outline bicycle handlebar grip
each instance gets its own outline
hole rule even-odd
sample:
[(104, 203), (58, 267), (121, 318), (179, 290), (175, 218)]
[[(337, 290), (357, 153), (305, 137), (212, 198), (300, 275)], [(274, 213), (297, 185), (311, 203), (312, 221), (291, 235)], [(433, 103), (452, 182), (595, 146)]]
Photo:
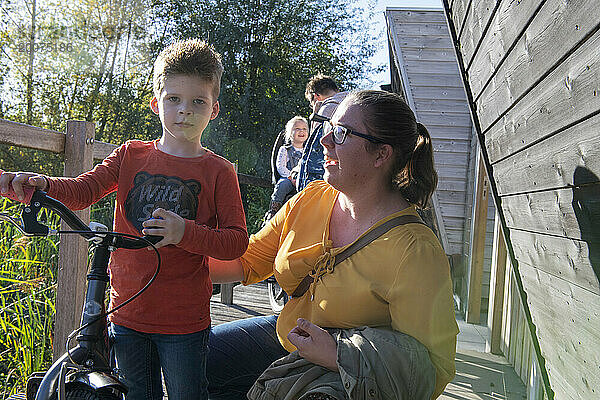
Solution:
[[(0, 193), (0, 196), (2, 196), (10, 199), (16, 201), (26, 204), (29, 204), (34, 193), (36, 189), (31, 186), (23, 186), (24, 196), (22, 200), (19, 199), (11, 185), (6, 193)], [(5, 172), (0, 169), (0, 176)]]

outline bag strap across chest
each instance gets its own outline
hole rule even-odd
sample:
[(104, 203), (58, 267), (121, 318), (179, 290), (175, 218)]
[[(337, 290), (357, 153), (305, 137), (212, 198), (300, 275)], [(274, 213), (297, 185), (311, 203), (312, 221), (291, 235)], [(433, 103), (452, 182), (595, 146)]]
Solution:
[[(367, 245), (393, 228), (397, 226), (413, 223), (425, 224), (420, 217), (413, 215), (403, 215), (394, 218), (380, 225), (368, 232), (347, 248), (335, 256), (335, 259), (333, 265), (334, 267)], [(303, 279), (291, 295), (292, 298), (300, 297), (307, 291), (313, 281), (313, 277), (309, 274)]]

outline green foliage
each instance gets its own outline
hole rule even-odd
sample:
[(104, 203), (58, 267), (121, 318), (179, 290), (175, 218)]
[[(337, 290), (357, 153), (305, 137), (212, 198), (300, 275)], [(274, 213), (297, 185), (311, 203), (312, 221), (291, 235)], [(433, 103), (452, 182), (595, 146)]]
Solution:
[(351, 0), (300, 0), (293, 2), (285, 0), (173, 0), (156, 2), (154, 7), (155, 19), (165, 23), (166, 34), (156, 47), (173, 40), (191, 37), (205, 38), (222, 54), (225, 68), (220, 94), (221, 110), (218, 118), (212, 122), (212, 129), (204, 138), (207, 145), (222, 154), (230, 141), (243, 138), (255, 144), (259, 157), (251, 172), (266, 177), (270, 176), (270, 156), (272, 143), (286, 121), (295, 115), (308, 116), (311, 111), (304, 97), (305, 85), (309, 78), (318, 72), (332, 75), (345, 89), (351, 89), (370, 69), (366, 60), (374, 52), (374, 46), (370, 43), (362, 12), (353, 6)]
[[(54, 300), (55, 296), (58, 250), (57, 238), (30, 238), (24, 237), (8, 224), (3, 224), (0, 233), (0, 395), (4, 398), (8, 395), (24, 388), (25, 379), (33, 372), (45, 369), (50, 365), (52, 356), (52, 334), (55, 311)], [(13, 215), (18, 214), (17, 210), (20, 206), (10, 206), (6, 200), (0, 200), (0, 211)], [(57, 227), (58, 217), (48, 213), (45, 217), (50, 226)]]
[(248, 174), (253, 169), (259, 159), (259, 155), (255, 145), (250, 141), (244, 138), (239, 138), (228, 141), (225, 145), (223, 149), (228, 160), (238, 165), (238, 172)]
[[(273, 141), (288, 119), (295, 115), (309, 116), (310, 110), (304, 96), (305, 83), (317, 71), (332, 75), (344, 89), (351, 89), (372, 69), (366, 61), (374, 51), (366, 24), (366, 15), (349, 0), (300, 0), (293, 2), (282, 0), (153, 0), (95, 1), (35, 0), (36, 14), (32, 14), (34, 0), (6, 3), (3, 10), (12, 17), (0, 23), (0, 41), (3, 51), (0, 55), (0, 83), (3, 93), (0, 103), (0, 117), (64, 132), (67, 119), (96, 121), (96, 140), (118, 144), (131, 139), (155, 139), (161, 134), (159, 119), (149, 111), (148, 104), (152, 97), (151, 76), (153, 60), (163, 47), (174, 40), (198, 36), (209, 41), (223, 56), (225, 71), (221, 87), (221, 112), (204, 133), (203, 140), (207, 147), (239, 164), (240, 172), (267, 178), (270, 174), (270, 155)], [(0, 145), (0, 166), (6, 170), (33, 170), (53, 175), (62, 175), (61, 156)], [(29, 46), (32, 32), (35, 38), (35, 47)]]
[(247, 185), (242, 186), (242, 195), (244, 200), (247, 223), (247, 229), (249, 234), (256, 233), (262, 226), (264, 213), (268, 210), (271, 192), (270, 190), (265, 188)]
[[(159, 118), (150, 112), (148, 104), (152, 97), (151, 76), (153, 60), (163, 47), (174, 40), (192, 37), (205, 38), (222, 54), (225, 68), (220, 95), (221, 112), (203, 134), (205, 146), (237, 163), (240, 172), (269, 178), (271, 148), (277, 134), (293, 115), (309, 116), (310, 110), (303, 94), (307, 80), (318, 71), (333, 76), (344, 89), (353, 89), (371, 68), (366, 60), (374, 51), (364, 13), (349, 0), (152, 0), (94, 1), (74, 0), (5, 0), (2, 4), (3, 17), (0, 21), (0, 118), (64, 132), (67, 120), (96, 121), (96, 140), (118, 144), (131, 139), (151, 140), (161, 135)], [(54, 292), (56, 265), (56, 241), (49, 239), (19, 239), (11, 229), (3, 225), (0, 235), (0, 325), (0, 389), (4, 395), (23, 384), (23, 378), (33, 371), (44, 368), (50, 360), (51, 329), (54, 310)], [(27, 170), (61, 176), (63, 168), (60, 155), (0, 145), (0, 167), (6, 170)], [(270, 190), (244, 185), (241, 189), (250, 233), (257, 232), (268, 207)], [(113, 214), (114, 195), (92, 207), (92, 219), (110, 226)], [(55, 224), (55, 216), (47, 216)]]

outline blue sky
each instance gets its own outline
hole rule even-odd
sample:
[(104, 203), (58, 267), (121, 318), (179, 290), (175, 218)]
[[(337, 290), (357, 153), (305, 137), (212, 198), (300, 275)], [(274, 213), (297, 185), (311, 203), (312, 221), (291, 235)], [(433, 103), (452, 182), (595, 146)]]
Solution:
[[(387, 41), (387, 37), (385, 31), (386, 25), (385, 23), (384, 12), (387, 7), (410, 7), (433, 8), (443, 8), (441, 0), (377, 0), (375, 8), (375, 22), (372, 26), (373, 34), (373, 39), (378, 47), (378, 50), (370, 62), (376, 65), (383, 65), (386, 67), (384, 72), (368, 77), (374, 81), (374, 87), (378, 88), (380, 84), (390, 83), (389, 60)], [(368, 0), (359, 0), (356, 2), (366, 7), (369, 2)]]

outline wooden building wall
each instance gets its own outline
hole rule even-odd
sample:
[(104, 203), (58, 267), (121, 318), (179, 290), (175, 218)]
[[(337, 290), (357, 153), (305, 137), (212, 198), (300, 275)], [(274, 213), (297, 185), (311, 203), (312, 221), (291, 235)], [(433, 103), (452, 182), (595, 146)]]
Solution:
[(443, 0), (480, 141), (515, 272), (517, 291), (524, 301), (523, 307), (544, 380), (550, 399), (600, 399), (600, 79), (600, 4), (595, 0), (521, 0)]
[[(474, 189), (473, 181), (477, 170), (471, 167), (478, 147), (471, 120), (467, 98), (461, 80), (457, 62), (443, 9), (386, 8), (392, 91), (402, 94), (416, 114), (418, 120), (427, 127), (432, 137), (435, 165), (439, 175), (438, 188), (434, 194), (433, 203), (442, 242), (447, 255), (462, 255), (461, 264), (454, 266), (464, 271), (454, 282), (460, 308), (464, 313), (467, 300), (472, 249), (469, 237), (471, 233)], [(481, 312), (487, 312), (491, 261), (492, 242), (495, 211), (492, 204), (488, 217), (488, 223), (481, 295)]]

